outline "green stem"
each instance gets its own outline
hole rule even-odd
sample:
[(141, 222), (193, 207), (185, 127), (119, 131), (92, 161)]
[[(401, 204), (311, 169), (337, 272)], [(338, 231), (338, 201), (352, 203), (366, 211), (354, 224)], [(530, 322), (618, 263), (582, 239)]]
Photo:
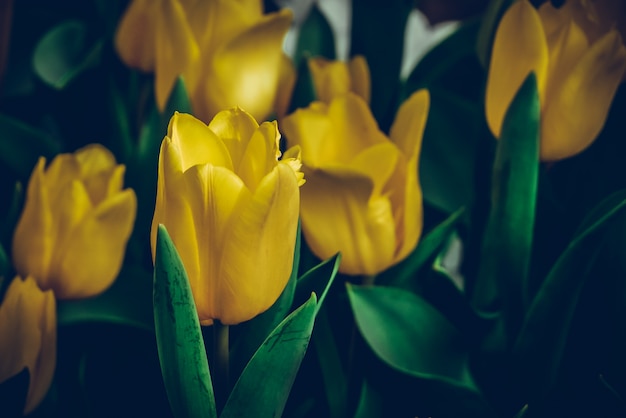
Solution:
[(229, 326), (223, 324), (215, 319), (213, 327), (214, 334), (213, 343), (213, 355), (215, 371), (213, 382), (214, 382), (214, 390), (217, 409), (219, 413), (223, 408), (228, 398), (230, 391), (229, 364)]

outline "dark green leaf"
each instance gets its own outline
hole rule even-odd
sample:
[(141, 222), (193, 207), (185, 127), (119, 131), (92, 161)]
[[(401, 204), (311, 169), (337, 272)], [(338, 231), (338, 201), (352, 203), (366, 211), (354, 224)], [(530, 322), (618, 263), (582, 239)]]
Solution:
[(93, 298), (75, 300), (57, 301), (57, 320), (59, 326), (70, 326), (85, 323), (96, 323), (94, 322), (117, 324), (134, 327), (151, 331), (154, 329), (154, 320), (152, 312), (152, 282), (150, 272), (137, 266), (124, 267), (111, 287), (103, 293)]
[(45, 132), (36, 129), (8, 116), (0, 114), (0, 132), (2, 132), (2, 139), (0, 142), (0, 161), (16, 173), (22, 178), (28, 178), (41, 155), (49, 159), (59, 153), (61, 149), (59, 142)]
[(477, 39), (476, 50), (480, 61), (484, 69), (488, 67), (490, 59), (493, 40), (497, 27), (502, 16), (508, 8), (513, 2), (513, 0), (491, 0), (483, 17)]
[(367, 343), (376, 355), (394, 369), (418, 378), (439, 381), (473, 390), (475, 386), (468, 369), (468, 353), (462, 345), (459, 332), (446, 318), (422, 298), (410, 292), (397, 288), (374, 286), (356, 286), (347, 284), (349, 298), (358, 328)]
[(360, 399), (355, 414), (355, 418), (377, 418), (383, 416), (383, 403), (379, 395), (368, 381), (366, 378), (363, 382)]
[(321, 306), (337, 274), (341, 260), (341, 254), (339, 253), (334, 256), (322, 262), (310, 270), (306, 272), (303, 276), (299, 278), (296, 288), (296, 293), (293, 301), (297, 304), (304, 303), (301, 301), (306, 300), (306, 295), (310, 295), (312, 292), (320, 295), (318, 305)]
[(530, 307), (514, 347), (514, 351), (524, 387), (531, 397), (545, 394), (554, 384), (560, 369), (571, 322), (584, 284), (592, 266), (602, 248), (602, 243), (608, 230), (617, 218), (626, 215), (626, 200), (623, 200), (609, 209), (604, 203), (599, 204), (606, 209), (604, 215), (573, 240), (558, 260), (542, 284)]
[(299, 34), (293, 61), (298, 66), (309, 58), (314, 57), (324, 57), (328, 59), (336, 59), (335, 42), (333, 32), (325, 16), (320, 11), (316, 4), (314, 3), (307, 18), (301, 27)]
[(461, 208), (448, 217), (445, 221), (438, 225), (420, 240), (416, 248), (404, 261), (393, 267), (376, 279), (378, 283), (391, 285), (397, 287), (410, 287), (410, 282), (415, 278), (418, 271), (424, 267), (428, 260), (432, 260), (439, 253), (449, 240), (465, 210)]
[(291, 314), (272, 332), (252, 358), (246, 367), (235, 385), (220, 417), (224, 418), (237, 417), (277, 417), (281, 416), (301, 362), (306, 352), (313, 327), (317, 310), (317, 298), (313, 293), (308, 301)]
[(238, 376), (253, 355), (267, 337), (287, 315), (291, 309), (293, 302), (296, 285), (300, 254), (300, 248), (301, 236), (299, 223), (296, 238), (296, 242), (291, 276), (285, 288), (277, 300), (271, 308), (251, 320), (238, 325), (237, 330), (241, 335), (235, 344), (231, 349), (230, 357), (231, 375)]
[(86, 69), (96, 66), (99, 62), (104, 41), (89, 42), (88, 27), (83, 21), (69, 20), (58, 25), (48, 32), (39, 42), (34, 52), (33, 63), (36, 74), (46, 83), (59, 90), (64, 88), (69, 82)]
[(531, 73), (524, 82), (507, 110), (497, 147), (492, 180), (491, 207), (484, 236), (479, 274), (473, 296), (476, 307), (482, 311), (497, 311), (502, 310), (507, 339), (510, 344), (519, 330), (527, 303), (524, 299), (532, 247), (539, 164), (540, 107), (535, 75)]
[(132, 135), (129, 118), (130, 113), (118, 87), (116, 85), (112, 78), (109, 84), (109, 109), (113, 126), (113, 137), (111, 142), (108, 146), (118, 157), (119, 163), (124, 163), (128, 162), (134, 150), (134, 139)]
[(159, 225), (157, 235), (154, 278), (154, 320), (158, 351), (163, 379), (173, 413), (177, 418), (213, 417), (217, 416), (212, 384), (204, 343), (193, 298), (185, 269), (174, 245), (163, 225)]

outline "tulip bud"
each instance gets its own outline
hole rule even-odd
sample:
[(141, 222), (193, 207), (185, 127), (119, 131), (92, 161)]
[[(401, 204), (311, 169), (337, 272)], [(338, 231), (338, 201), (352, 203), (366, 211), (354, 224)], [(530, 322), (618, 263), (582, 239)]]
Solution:
[(353, 275), (375, 275), (405, 258), (416, 247), (423, 225), (422, 193), (418, 180), (418, 157), (429, 108), (429, 93), (425, 90), (420, 90), (412, 95), (400, 108), (388, 138), (380, 131), (365, 101), (353, 93), (347, 93), (332, 100), (329, 104), (315, 102), (305, 109), (299, 109), (284, 120), (283, 127), (289, 143), (302, 147), (303, 169), (308, 182), (302, 191), (301, 217), (303, 234), (311, 250), (320, 258), (325, 259), (340, 251), (342, 255), (341, 272)]
[(24, 368), (28, 369), (30, 379), (24, 412), (26, 414), (32, 412), (44, 398), (52, 382), (56, 360), (56, 308), (55, 299), (52, 291), (42, 291), (37, 285), (34, 279), (28, 276), (24, 281), (18, 276), (10, 283), (0, 307), (0, 383), (20, 373)]
[(113, 283), (121, 268), (127, 243), (133, 228), (137, 205), (135, 193), (130, 189), (122, 190), (125, 167), (117, 164), (113, 155), (101, 145), (93, 144), (79, 150), (72, 154), (58, 154), (47, 168), (45, 158), (40, 158), (30, 178), (25, 205), (13, 237), (13, 261), (17, 272), (23, 276), (32, 276), (43, 290), (53, 289), (57, 299), (71, 299), (91, 297), (104, 291)]
[(304, 182), (297, 150), (288, 150), (289, 158), (280, 159), (279, 142), (280, 137), (276, 122), (265, 122), (259, 126), (252, 116), (239, 108), (218, 113), (208, 126), (191, 115), (176, 113), (171, 120), (160, 150), (156, 206), (152, 226), (151, 244), (154, 257), (158, 224), (165, 225), (180, 255), (188, 276), (201, 323), (208, 326), (218, 319), (224, 324), (236, 324), (250, 319), (269, 308), (277, 299), (285, 287), (291, 272), (297, 228), (300, 197), (298, 186)]

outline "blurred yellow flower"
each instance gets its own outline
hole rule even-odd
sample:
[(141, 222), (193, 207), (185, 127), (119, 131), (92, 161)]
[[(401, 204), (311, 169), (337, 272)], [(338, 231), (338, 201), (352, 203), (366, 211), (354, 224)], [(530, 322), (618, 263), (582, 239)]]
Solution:
[(119, 273), (125, 253), (125, 247), (133, 228), (137, 205), (135, 193), (130, 189), (122, 190), (125, 166), (117, 164), (112, 153), (99, 144), (92, 144), (71, 154), (63, 154), (56, 156), (47, 168), (45, 158), (40, 158), (30, 178), (25, 205), (13, 237), (13, 261), (17, 272), (23, 276), (32, 276), (43, 290), (52, 289), (58, 299), (70, 299), (90, 297), (101, 293), (111, 285)]
[(292, 22), (292, 13), (287, 9), (264, 15), (262, 9), (262, 2), (257, 0), (133, 0), (121, 20), (116, 34), (115, 43), (119, 56), (129, 66), (143, 70), (155, 72), (155, 91), (158, 107), (163, 110), (176, 78), (182, 74), (192, 102), (194, 113), (204, 120), (210, 120), (219, 110), (238, 106), (244, 108), (258, 120), (266, 119), (272, 112), (281, 115), (286, 111), (295, 79), (295, 74), (291, 62), (282, 49), (283, 39)]
[(300, 198), (299, 185), (304, 182), (297, 149), (290, 150), (284, 158), (280, 160), (279, 142), (280, 136), (275, 122), (265, 122), (259, 126), (252, 116), (239, 108), (218, 113), (208, 126), (191, 115), (176, 112), (170, 121), (168, 132), (162, 143), (160, 152), (156, 206), (152, 226), (151, 244), (154, 257), (157, 227), (160, 223), (165, 225), (179, 253), (187, 272), (201, 323), (208, 326), (216, 319), (225, 324), (236, 324), (250, 319), (269, 308), (283, 291), (291, 273), (297, 227)]
[(349, 62), (329, 60), (321, 57), (308, 59), (308, 65), (311, 75), (318, 100), (329, 104), (333, 98), (351, 91), (362, 97), (368, 104), (370, 101), (370, 74), (368, 65), (364, 56), (358, 55), (352, 58)]
[[(571, 0), (558, 10), (546, 1), (537, 11), (527, 0), (520, 0), (513, 4), (504, 15), (496, 32), (489, 71), (486, 95), (486, 113), (489, 126), (495, 136), (499, 137), (505, 112), (523, 81), (532, 70), (536, 74), (541, 107), (541, 160), (552, 161), (567, 158), (581, 152), (593, 142), (603, 127), (612, 100), (626, 68), (626, 49), (618, 31), (588, 19), (584, 25)], [(577, 7), (587, 2), (576, 0)]]
[(301, 146), (303, 159), (303, 170), (308, 182), (302, 191), (301, 217), (304, 236), (311, 250), (320, 258), (325, 259), (340, 251), (342, 255), (341, 272), (353, 275), (375, 275), (405, 258), (415, 248), (422, 230), (422, 194), (418, 179), (418, 158), (429, 107), (429, 92), (421, 90), (412, 95), (400, 108), (388, 138), (379, 129), (366, 103), (361, 97), (349, 92), (332, 100), (329, 104), (314, 101), (307, 109), (300, 109), (287, 117), (282, 125), (289, 144)]
[(54, 296), (52, 291), (42, 291), (30, 276), (23, 280), (17, 276), (9, 286), (0, 307), (0, 384), (21, 372), (24, 368), (28, 369), (30, 378), (24, 413), (28, 414), (34, 410), (44, 398), (52, 382), (56, 361), (56, 305)]

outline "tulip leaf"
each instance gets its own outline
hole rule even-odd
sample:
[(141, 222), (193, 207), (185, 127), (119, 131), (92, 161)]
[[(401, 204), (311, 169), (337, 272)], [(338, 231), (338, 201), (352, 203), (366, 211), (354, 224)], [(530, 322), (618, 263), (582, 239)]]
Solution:
[(28, 368), (24, 367), (19, 373), (0, 383), (0, 409), (4, 418), (18, 418), (24, 416), (24, 410), (26, 402), (30, 379), (30, 374)]
[(480, 28), (476, 42), (476, 52), (483, 68), (487, 68), (489, 64), (493, 40), (500, 20), (502, 16), (508, 8), (513, 2), (513, 0), (491, 0), (488, 5), (486, 11), (483, 16)]
[(307, 295), (312, 293), (319, 294), (319, 300), (318, 307), (321, 306), (337, 274), (341, 260), (341, 254), (339, 253), (322, 262), (308, 271), (299, 278), (296, 288), (296, 293), (293, 301), (298, 304), (305, 300)]
[(0, 114), (0, 132), (2, 132), (2, 139), (0, 142), (0, 161), (16, 173), (22, 178), (27, 179), (30, 175), (40, 156), (50, 158), (61, 152), (61, 146), (59, 142), (47, 133), (34, 128), (18, 120), (5, 115)]
[(100, 295), (87, 299), (57, 301), (57, 321), (59, 326), (71, 326), (83, 323), (106, 323), (123, 325), (150, 331), (154, 331), (154, 319), (151, 311), (152, 303), (151, 293), (152, 283), (150, 272), (138, 266), (124, 266), (112, 286)]
[(69, 20), (59, 24), (49, 31), (39, 42), (34, 51), (33, 62), (35, 73), (46, 83), (52, 87), (61, 90), (72, 80), (86, 69), (96, 66), (100, 62), (104, 40), (90, 42), (88, 34), (88, 24), (75, 20)]
[(249, 321), (243, 323), (237, 326), (237, 332), (241, 335), (230, 351), (230, 361), (231, 373), (234, 377), (239, 375), (252, 356), (271, 332), (287, 315), (291, 309), (293, 302), (297, 279), (300, 255), (301, 241), (300, 223), (298, 225), (291, 276), (285, 288), (275, 303), (266, 311)]
[(460, 208), (432, 230), (420, 240), (415, 250), (403, 261), (382, 274), (376, 281), (381, 284), (386, 284), (397, 287), (410, 288), (419, 270), (423, 268), (429, 260), (433, 260), (435, 256), (439, 253), (449, 240), (465, 212), (465, 208)]
[(396, 95), (398, 91), (404, 44), (405, 28), (408, 17), (414, 3), (410, 0), (390, 0), (383, 2), (376, 0), (361, 0), (352, 3), (352, 9), (351, 46), (350, 55), (364, 55), (368, 63), (371, 75), (371, 110), (383, 132), (387, 132), (396, 111), (395, 107)]
[(532, 248), (538, 178), (539, 157), (540, 111), (539, 99), (535, 74), (530, 74), (524, 82), (507, 110), (497, 147), (492, 176), (491, 206), (484, 235), (479, 273), (473, 295), (475, 306), (482, 311), (498, 311), (502, 310), (506, 340), (511, 343), (521, 325), (527, 301), (524, 300)]
[(277, 417), (281, 416), (301, 362), (306, 352), (312, 332), (318, 305), (316, 295), (312, 293), (309, 300), (289, 315), (268, 337), (254, 355), (242, 373), (235, 385), (220, 417), (224, 418), (239, 417)]
[(368, 380), (364, 378), (358, 405), (354, 417), (357, 418), (377, 418), (383, 416), (383, 403), (379, 395)]
[(154, 314), (156, 338), (163, 379), (168, 397), (174, 416), (181, 418), (208, 417), (217, 417), (214, 395), (204, 343), (192, 293), (186, 272), (175, 247), (164, 226), (159, 224), (157, 235), (154, 277)]
[(475, 385), (469, 372), (468, 363), (468, 352), (461, 344), (459, 331), (439, 312), (421, 297), (403, 289), (378, 286), (355, 286), (348, 283), (347, 288), (349, 299), (358, 329), (373, 352), (383, 361), (395, 370), (417, 378), (442, 382), (455, 386), (475, 390)]
[[(585, 282), (600, 251), (608, 229), (612, 226), (617, 218), (626, 216), (626, 198), (612, 207), (607, 207), (605, 202), (600, 203), (599, 208), (605, 208), (604, 214), (572, 241), (557, 261), (542, 284), (530, 307), (514, 347), (514, 352), (524, 385), (530, 396), (538, 396), (544, 394), (553, 387), (560, 370), (571, 323)], [(609, 196), (608, 201), (614, 200)]]
[(319, 9), (316, 3), (314, 3), (306, 19), (300, 29), (293, 61), (298, 68), (303, 62), (306, 66), (306, 59), (313, 57), (324, 57), (331, 60), (336, 58), (335, 41), (332, 29), (323, 13)]

